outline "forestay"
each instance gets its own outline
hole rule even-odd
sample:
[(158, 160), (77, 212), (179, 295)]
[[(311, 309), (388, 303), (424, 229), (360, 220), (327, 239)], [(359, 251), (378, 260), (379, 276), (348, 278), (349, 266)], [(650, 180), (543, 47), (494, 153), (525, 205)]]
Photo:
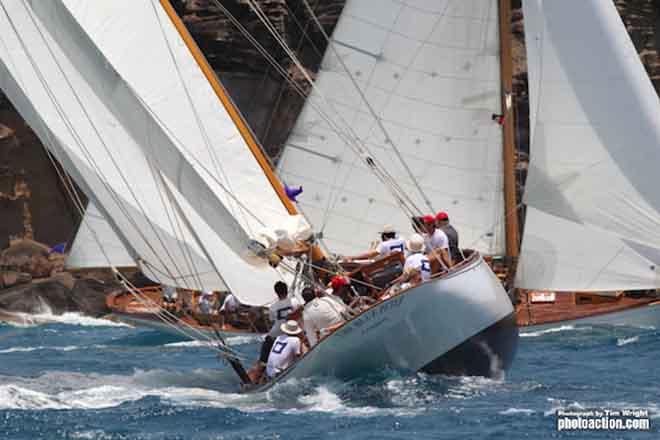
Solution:
[[(446, 210), (461, 235), (461, 243), (491, 254), (503, 253), (502, 135), (500, 126), (492, 121), (492, 115), (501, 112), (499, 64), (498, 8), (496, 0), (407, 0), (381, 0), (376, 7), (370, 0), (348, 0), (334, 32), (312, 91), (286, 145), (278, 166), (284, 181), (291, 186), (303, 185), (305, 191), (298, 199), (303, 211), (316, 228), (321, 230), (333, 251), (352, 254), (376, 239), (383, 223), (392, 223), (405, 235), (411, 232), (410, 220), (396, 204), (382, 183), (377, 179), (331, 126), (338, 126), (342, 135), (355, 136), (390, 173), (421, 210), (431, 211), (413, 182), (418, 181), (434, 210)], [(383, 124), (383, 130), (351, 81), (351, 76), (358, 84), (368, 103)], [(397, 147), (415, 177), (413, 181), (393, 148)], [(331, 124), (317, 112), (317, 107), (330, 117)]]
[(121, 240), (101, 214), (96, 206), (91, 201), (87, 207), (66, 260), (66, 267), (71, 269), (110, 267), (133, 267), (137, 265), (126, 249)]
[(660, 162), (660, 102), (613, 3), (599, 0), (524, 0), (524, 8), (530, 89), (531, 161), (525, 196), (527, 211), (517, 282), (518, 287), (534, 289), (570, 290), (606, 290), (656, 288), (660, 286), (657, 266), (660, 262), (660, 193), (657, 189), (657, 167)]
[[(204, 147), (185, 133), (204, 131), (197, 124), (200, 114), (215, 115), (214, 123), (228, 125), (228, 116), (220, 105), (210, 106), (207, 100), (193, 106), (194, 95), (190, 101), (168, 100), (168, 93), (177, 93), (177, 82), (167, 78), (192, 68), (191, 55), (188, 63), (174, 64), (170, 50), (174, 46), (182, 60), (183, 43), (165, 42), (163, 35), (173, 36), (175, 31), (156, 3), (144, 2), (99, 2), (77, 11), (103, 11), (103, 32), (123, 42), (121, 57), (135, 61), (139, 51), (145, 71), (153, 64), (158, 65), (158, 75), (148, 78), (153, 86), (142, 93), (135, 92), (139, 84), (127, 81), (130, 72), (116, 69), (111, 58), (100, 51), (72, 15), (73, 3), (55, 0), (47, 2), (3, 2), (2, 28), (13, 30), (2, 35), (2, 88), (23, 116), (95, 203), (147, 275), (164, 283), (196, 288), (231, 288), (244, 303), (262, 304), (272, 299), (271, 284), (279, 276), (270, 269), (249, 267), (243, 259), (247, 244), (249, 223), (237, 220), (236, 207), (222, 203), (228, 196), (217, 189), (223, 185), (207, 176), (201, 177), (200, 160), (190, 152)], [(168, 127), (166, 118), (149, 106), (149, 100), (170, 107), (170, 117), (175, 105), (180, 124)], [(236, 133), (224, 128), (219, 131), (208, 131), (217, 151), (229, 144)], [(196, 94), (210, 93), (200, 74), (189, 73), (189, 77), (199, 79), (189, 87)], [(114, 17), (105, 7), (117, 6)], [(123, 21), (135, 13), (136, 21)], [(239, 181), (237, 185), (244, 187), (251, 182)], [(164, 81), (160, 89), (153, 84)], [(195, 118), (189, 114), (199, 112)]]

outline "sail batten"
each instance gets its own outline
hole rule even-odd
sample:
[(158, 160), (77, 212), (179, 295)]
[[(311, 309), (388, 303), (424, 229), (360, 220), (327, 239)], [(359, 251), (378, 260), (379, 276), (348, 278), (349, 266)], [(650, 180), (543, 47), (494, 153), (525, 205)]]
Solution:
[(530, 166), (524, 201), (528, 205), (517, 283), (522, 288), (565, 290), (600, 290), (660, 288), (657, 257), (660, 247), (660, 195), (657, 190), (657, 164), (660, 160), (660, 102), (613, 3), (594, 0), (575, 2), (564, 0), (525, 0), (523, 4), (525, 19), (530, 91)]
[(462, 243), (490, 254), (502, 253), (504, 248), (501, 127), (493, 122), (492, 115), (500, 112), (499, 48), (497, 1), (384, 1), (376, 8), (367, 0), (348, 0), (331, 38), (313, 89), (286, 144), (277, 169), (286, 184), (305, 187), (298, 204), (317, 229), (323, 230), (325, 240), (332, 249), (341, 253), (353, 253), (364, 249), (368, 242), (378, 238), (378, 232), (384, 223), (392, 223), (403, 234), (410, 232), (410, 221), (381, 182), (349, 144), (353, 142), (364, 145), (377, 163), (381, 164), (418, 209), (427, 210), (429, 203), (434, 209), (447, 211), (453, 224), (461, 231)]

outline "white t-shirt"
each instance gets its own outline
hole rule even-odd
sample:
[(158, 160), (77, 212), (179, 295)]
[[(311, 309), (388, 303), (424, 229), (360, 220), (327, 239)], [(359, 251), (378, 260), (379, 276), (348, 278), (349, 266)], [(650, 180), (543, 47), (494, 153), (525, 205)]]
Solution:
[(407, 257), (404, 266), (404, 271), (410, 267), (420, 270), (422, 281), (428, 281), (431, 277), (431, 265), (429, 259), (424, 254), (420, 253), (414, 253)]
[(318, 343), (317, 333), (330, 326), (340, 323), (344, 321), (342, 314), (346, 310), (346, 305), (341, 305), (336, 301), (328, 297), (316, 298), (305, 305), (303, 312), (303, 326), (310, 345), (313, 346)]
[(393, 252), (397, 252), (398, 251), (403, 253), (405, 248), (405, 241), (401, 238), (396, 237), (392, 239), (387, 240), (380, 243), (377, 249), (380, 255), (380, 256), (384, 256), (388, 255)]
[(425, 238), (426, 252), (430, 252), (431, 250), (439, 248), (448, 250), (449, 246), (449, 242), (448, 238), (444, 232), (440, 229), (435, 229), (434, 233), (430, 236), (426, 235)]
[(289, 314), (294, 310), (302, 306), (302, 305), (296, 297), (290, 295), (286, 298), (275, 302), (269, 308), (269, 316), (272, 323), (273, 321), (273, 326), (269, 332), (269, 336), (276, 337), (282, 334), (280, 327), (281, 324), (287, 321)]
[(233, 294), (228, 294), (230, 295), (227, 295), (221, 308), (221, 310), (225, 310), (228, 312), (234, 312), (238, 310), (240, 304), (236, 298)]
[(301, 345), (300, 340), (298, 337), (282, 334), (276, 338), (269, 354), (266, 370), (268, 377), (271, 378), (285, 370), (301, 353)]

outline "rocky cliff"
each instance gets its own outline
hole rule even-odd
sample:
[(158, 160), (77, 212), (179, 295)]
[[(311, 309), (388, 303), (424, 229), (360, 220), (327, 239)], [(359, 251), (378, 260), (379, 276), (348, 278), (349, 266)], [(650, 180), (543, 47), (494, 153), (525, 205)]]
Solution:
[[(276, 157), (300, 110), (303, 101), (258, 53), (254, 47), (219, 9), (213, 0), (172, 0), (175, 7), (269, 154)], [(6, 247), (10, 237), (28, 237), (52, 245), (72, 238), (80, 220), (48, 157), (35, 136), (0, 93), (0, 213), (0, 248)], [(325, 47), (324, 38), (310, 18), (302, 0), (258, 0), (266, 15), (291, 47), (295, 48), (306, 68), (312, 73), (316, 71)], [(660, 91), (660, 0), (613, 0), (619, 9), (656, 88)], [(289, 73), (294, 80), (299, 80), (286, 57), (249, 7), (246, 0), (221, 0), (223, 4), (231, 13), (275, 58)], [(521, 98), (519, 132), (523, 137), (526, 130), (524, 100), (526, 87), (521, 15), (518, 10), (514, 15), (514, 30), (517, 36), (516, 50), (517, 72), (516, 92)], [(308, 0), (327, 31), (331, 31), (346, 0)], [(519, 7), (520, 0), (511, 0), (515, 7)]]

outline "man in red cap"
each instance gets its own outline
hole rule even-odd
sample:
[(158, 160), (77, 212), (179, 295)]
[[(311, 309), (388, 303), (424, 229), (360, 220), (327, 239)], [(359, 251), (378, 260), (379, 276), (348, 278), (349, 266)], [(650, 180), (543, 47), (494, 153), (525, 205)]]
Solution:
[(449, 255), (456, 264), (464, 259), (459, 246), (459, 238), (458, 233), (454, 227), (450, 224), (447, 212), (442, 211), (437, 213), (436, 218), (436, 227), (444, 232), (448, 239), (449, 243)]
[(426, 215), (422, 218), (426, 232), (424, 237), (425, 241), (426, 253), (429, 255), (434, 254), (438, 256), (445, 267), (448, 268), (452, 267), (452, 261), (449, 252), (449, 240), (443, 231), (436, 228), (436, 220), (434, 216), (430, 215)]

